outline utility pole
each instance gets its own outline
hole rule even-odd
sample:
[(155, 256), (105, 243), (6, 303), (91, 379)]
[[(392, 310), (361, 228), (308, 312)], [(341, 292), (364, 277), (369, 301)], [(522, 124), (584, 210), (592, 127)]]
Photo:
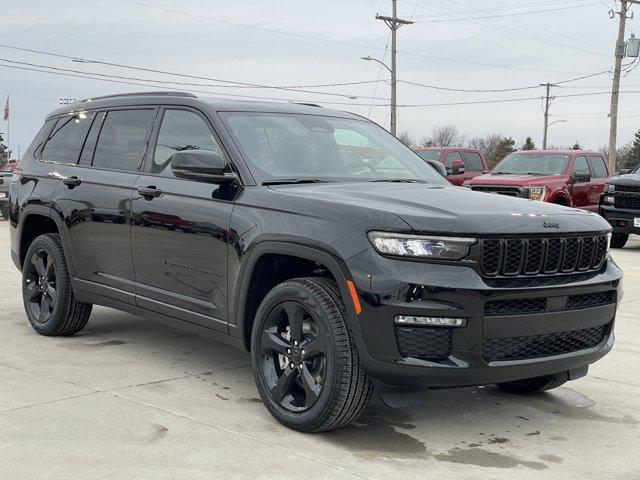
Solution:
[(403, 25), (409, 25), (414, 23), (411, 21), (397, 18), (397, 0), (392, 0), (392, 16), (390, 17), (377, 14), (376, 19), (384, 21), (386, 25), (390, 28), (392, 37), (391, 46), (391, 121), (390, 130), (391, 134), (396, 135), (397, 120), (397, 94), (396, 55), (397, 51), (396, 44), (396, 34), (398, 29)]
[(543, 150), (547, 149), (547, 144), (549, 121), (549, 112), (550, 102), (552, 97), (550, 97), (550, 91), (551, 87), (557, 87), (558, 85), (550, 83), (546, 83), (544, 84), (540, 84), (540, 86), (545, 87), (546, 91), (545, 105), (544, 112), (544, 118), (543, 141)]
[[(639, 0), (621, 0), (621, 10), (617, 13), (620, 18), (618, 35), (615, 50), (615, 60), (614, 73), (611, 96), (610, 115), (609, 161), (611, 172), (616, 172), (617, 138), (617, 121), (619, 97), (619, 93), (621, 69), (622, 60), (625, 54), (625, 44), (624, 40), (627, 15), (629, 5), (636, 4), (640, 4)], [(616, 13), (611, 13), (613, 18)]]

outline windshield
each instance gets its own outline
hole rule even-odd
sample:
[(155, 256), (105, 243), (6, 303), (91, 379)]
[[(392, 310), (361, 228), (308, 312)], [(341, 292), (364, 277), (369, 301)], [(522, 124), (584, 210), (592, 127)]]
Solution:
[(635, 174), (636, 173), (640, 173), (640, 165), (639, 165), (631, 172)]
[(569, 155), (552, 155), (532, 154), (512, 153), (506, 157), (493, 169), (491, 173), (528, 174), (551, 175), (558, 175), (564, 173), (569, 163)]
[(255, 176), (263, 183), (281, 180), (356, 181), (372, 181), (397, 180), (421, 181), (444, 185), (448, 184), (438, 173), (398, 140), (376, 124), (367, 121), (323, 116), (274, 113), (232, 112), (222, 115)]
[(442, 152), (441, 150), (430, 150), (426, 151), (420, 151), (416, 153), (423, 159), (428, 160), (439, 160), (440, 157)]

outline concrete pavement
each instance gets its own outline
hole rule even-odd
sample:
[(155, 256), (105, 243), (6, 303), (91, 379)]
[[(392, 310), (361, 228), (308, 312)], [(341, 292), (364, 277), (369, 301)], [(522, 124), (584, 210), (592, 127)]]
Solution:
[(27, 324), (20, 295), (20, 275), (9, 259), (8, 224), (0, 221), (0, 479), (177, 479), (246, 478), (419, 479), (434, 478), (487, 479), (582, 479), (587, 478), (640, 479), (640, 242), (636, 239), (613, 256), (625, 271), (625, 296), (617, 320), (615, 350), (592, 368), (588, 376), (549, 393), (527, 398), (506, 394), (490, 387), (431, 391), (428, 407), (396, 410), (374, 403), (356, 425), (337, 432), (313, 435), (298, 434), (277, 424), (262, 406), (253, 383), (249, 355), (212, 341), (110, 309), (96, 307), (85, 331), (70, 338), (48, 338), (37, 335)]

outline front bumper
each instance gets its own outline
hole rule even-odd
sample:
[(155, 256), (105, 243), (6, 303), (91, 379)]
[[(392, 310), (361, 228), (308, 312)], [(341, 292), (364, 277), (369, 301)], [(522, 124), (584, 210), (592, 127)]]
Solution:
[(640, 218), (640, 211), (634, 210), (618, 209), (611, 205), (600, 204), (600, 215), (604, 217), (611, 225), (613, 229), (613, 233), (630, 234), (640, 234), (640, 227), (634, 227), (634, 218)]
[[(385, 383), (396, 385), (421, 385), (433, 387), (451, 387), (505, 382), (580, 369), (596, 361), (611, 350), (614, 340), (613, 329), (617, 305), (622, 295), (622, 272), (610, 259), (599, 272), (571, 275), (551, 280), (506, 283), (487, 282), (470, 266), (456, 266), (384, 258), (372, 251), (365, 251), (350, 259), (347, 263), (361, 298), (362, 312), (358, 317), (361, 336), (356, 339), (363, 366), (370, 376)], [(407, 332), (400, 334), (394, 321), (396, 315), (452, 317), (466, 318), (466, 326), (457, 328), (437, 327), (416, 327), (408, 336), (420, 337), (425, 328), (447, 330), (448, 352), (434, 359), (426, 355), (407, 356)], [(510, 300), (528, 305), (523, 311), (484, 310), (497, 301), (511, 306)], [(588, 332), (600, 335), (586, 347), (563, 350), (565, 340), (579, 343)], [(603, 304), (580, 303), (569, 299), (586, 299), (592, 297), (610, 299)], [(437, 350), (443, 345), (432, 337), (421, 344)], [(537, 346), (531, 351), (512, 349), (513, 345)], [(531, 309), (540, 302), (546, 303), (541, 310)], [(578, 332), (571, 337), (566, 332)]]

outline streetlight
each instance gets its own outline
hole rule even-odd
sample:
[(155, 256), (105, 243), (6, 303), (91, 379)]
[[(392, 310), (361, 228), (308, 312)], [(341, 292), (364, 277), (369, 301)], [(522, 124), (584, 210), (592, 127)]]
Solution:
[(566, 123), (569, 121), (565, 119), (560, 119), (562, 120), (557, 120), (553, 122), (547, 124), (547, 128), (548, 127), (555, 124), (560, 123)]
[(390, 133), (395, 136), (396, 134), (396, 76), (392, 68), (388, 67), (383, 61), (368, 56), (360, 58), (364, 60), (377, 62), (389, 71), (391, 75), (391, 114), (390, 129)]

